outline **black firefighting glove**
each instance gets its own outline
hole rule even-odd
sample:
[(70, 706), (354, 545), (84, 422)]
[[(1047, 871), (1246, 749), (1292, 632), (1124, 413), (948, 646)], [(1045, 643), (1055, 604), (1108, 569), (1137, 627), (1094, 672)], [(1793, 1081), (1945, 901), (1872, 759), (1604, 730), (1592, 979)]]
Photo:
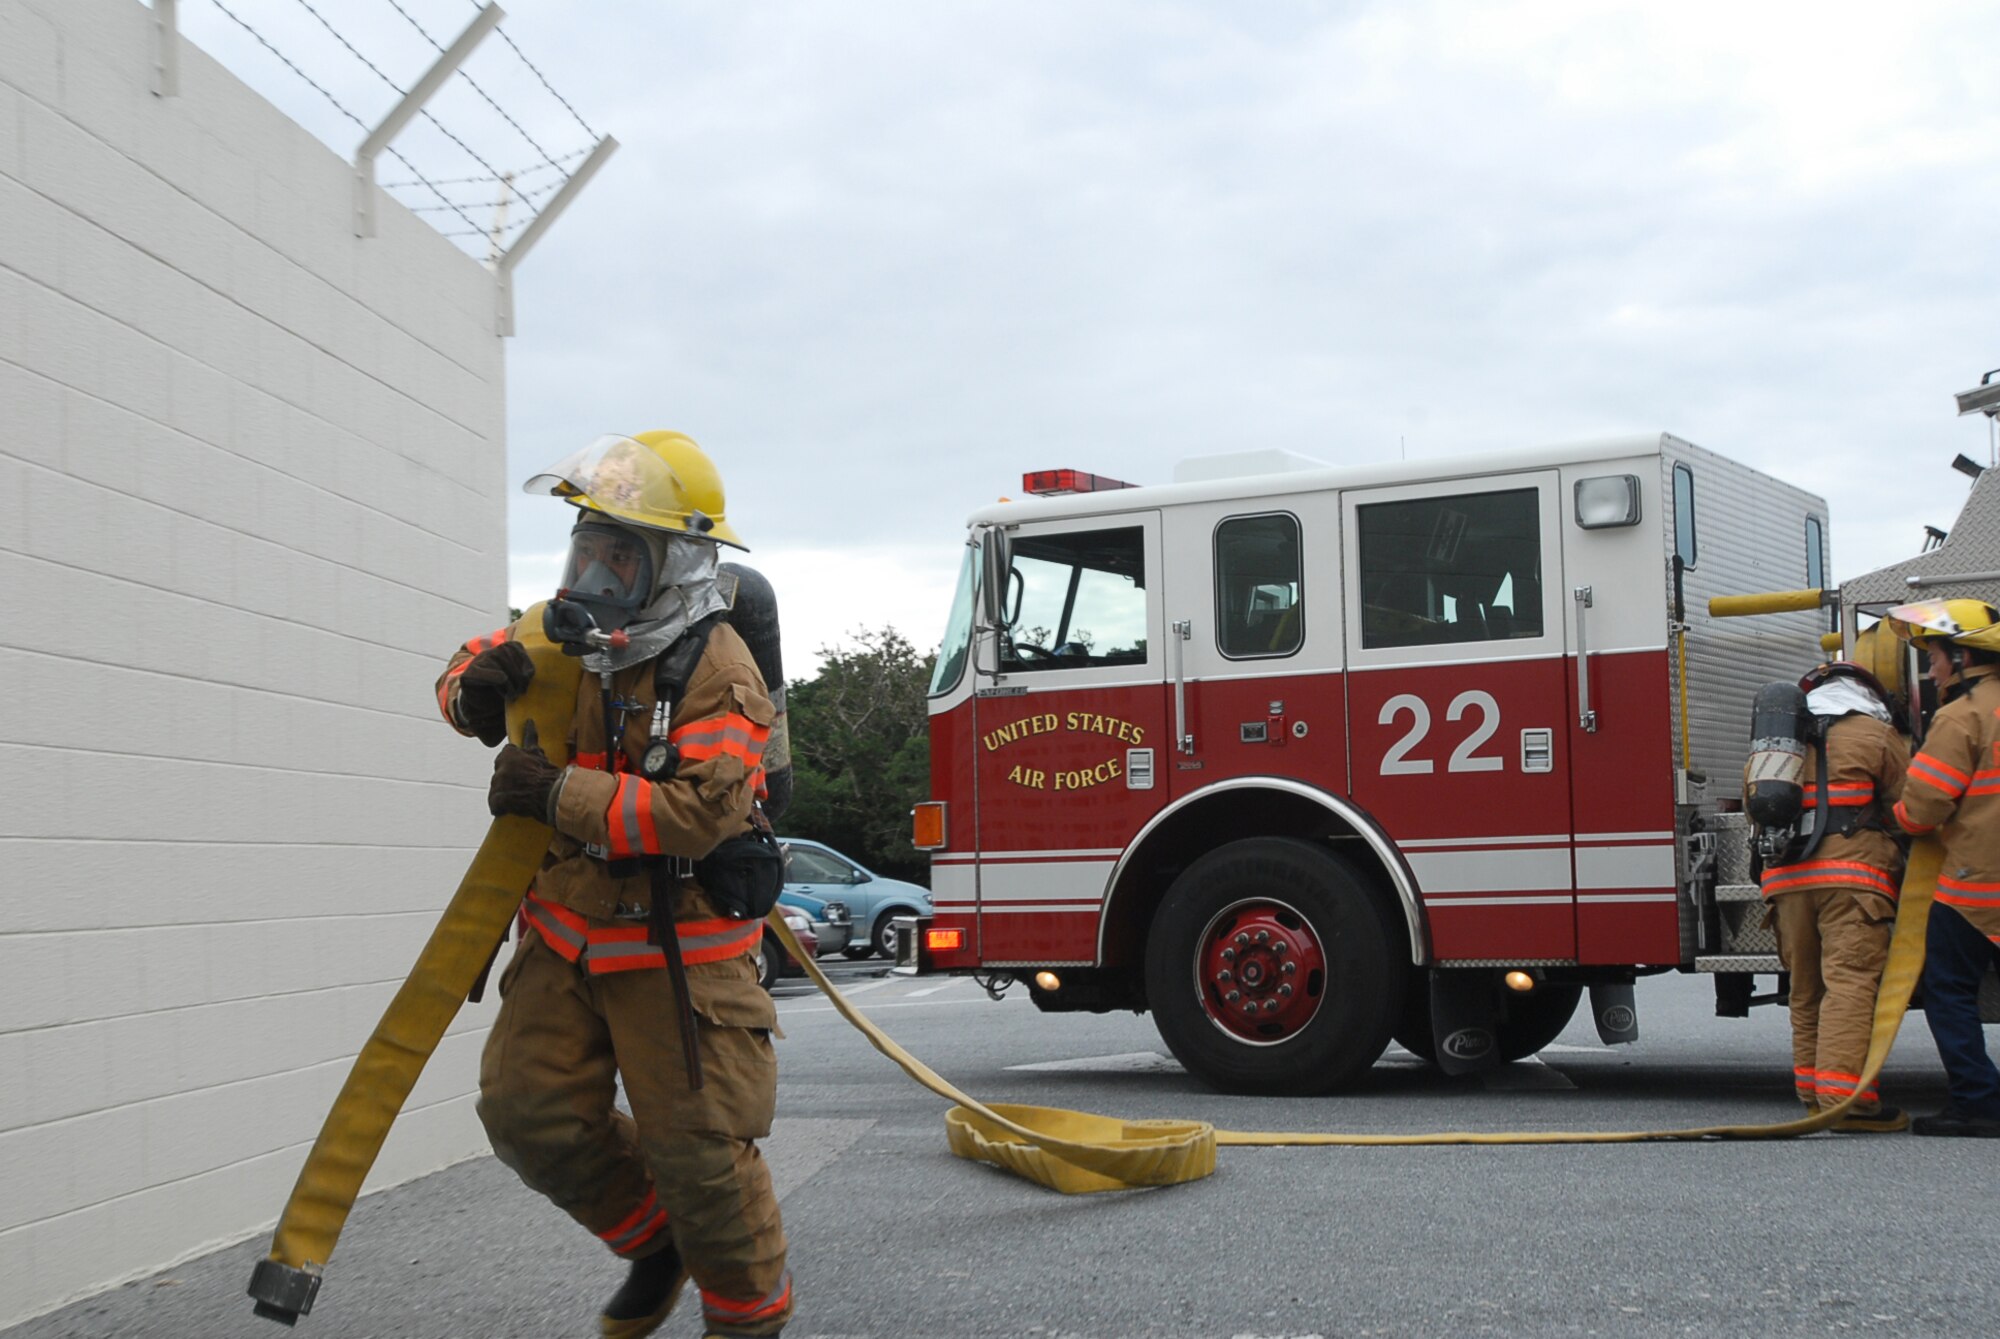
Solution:
[(462, 721), (489, 748), (506, 738), (505, 705), (526, 690), (534, 674), (534, 665), (527, 651), (516, 642), (508, 641), (484, 650), (470, 660), (460, 675), (459, 710)]
[(554, 802), (564, 770), (551, 764), (540, 747), (535, 726), (531, 720), (524, 728), (522, 746), (506, 744), (497, 755), (488, 793), (489, 812), (495, 816), (518, 815), (554, 826)]

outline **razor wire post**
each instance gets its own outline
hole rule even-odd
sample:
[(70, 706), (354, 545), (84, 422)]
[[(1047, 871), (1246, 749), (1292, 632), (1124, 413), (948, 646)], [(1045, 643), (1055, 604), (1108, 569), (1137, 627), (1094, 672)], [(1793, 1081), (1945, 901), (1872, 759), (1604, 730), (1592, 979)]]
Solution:
[(179, 92), (178, 81), (179, 67), (178, 0), (153, 0), (155, 75), (153, 92), (159, 97), (176, 97)]
[(495, 266), (497, 310), (496, 317), (497, 333), (503, 336), (512, 336), (514, 329), (511, 277), (514, 269), (547, 229), (595, 174), (618, 146), (617, 139), (607, 134), (598, 139), (588, 155), (545, 206), (538, 211), (521, 234), (498, 258)]
[(356, 230), (357, 237), (372, 237), (375, 233), (375, 159), (500, 22), (505, 13), (496, 2), (484, 5), (472, 22), (365, 139), (355, 154)]

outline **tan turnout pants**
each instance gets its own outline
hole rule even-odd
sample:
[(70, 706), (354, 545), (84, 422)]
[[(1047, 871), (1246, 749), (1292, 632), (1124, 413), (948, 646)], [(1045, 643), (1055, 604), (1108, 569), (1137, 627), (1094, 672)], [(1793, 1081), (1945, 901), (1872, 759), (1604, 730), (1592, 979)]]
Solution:
[[(1892, 899), (1857, 887), (1817, 886), (1781, 893), (1771, 899), (1780, 961), (1790, 975), (1790, 1013), (1793, 1041), (1795, 1092), (1809, 1110), (1836, 1104), (1854, 1091), (1868, 1050), (1876, 998), (1888, 952), (1895, 913)], [(1850, 1110), (1856, 1115), (1871, 1115), (1880, 1108), (1879, 1092), (1872, 1083)]]
[[(687, 967), (697, 1015), (705, 1087), (693, 1090), (686, 1074), (670, 973), (661, 967), (592, 975), (529, 931), (499, 981), (503, 1001), (482, 1057), (478, 1112), (500, 1161), (626, 1259), (639, 1259), (673, 1244), (698, 1288), (711, 1327), (746, 1335), (776, 1334), (792, 1312), (784, 1235), (767, 1168), (752, 1140), (768, 1134), (775, 1104), (776, 1063), (770, 1038), (777, 1016), (748, 956)], [(615, 1079), (622, 1075), (632, 1117), (614, 1109)]]

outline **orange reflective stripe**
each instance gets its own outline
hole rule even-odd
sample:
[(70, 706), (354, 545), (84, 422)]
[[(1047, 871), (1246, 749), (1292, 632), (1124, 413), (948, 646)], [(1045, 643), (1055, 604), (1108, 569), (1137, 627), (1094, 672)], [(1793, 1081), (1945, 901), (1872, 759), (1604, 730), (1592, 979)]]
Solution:
[[(1861, 806), (1872, 802), (1874, 798), (1874, 787), (1872, 782), (1854, 783), (1831, 783), (1828, 788), (1828, 801), (1831, 806)], [(1810, 808), (1816, 807), (1818, 803), (1817, 787), (1810, 785), (1806, 788), (1805, 807)]]
[(722, 920), (707, 922), (682, 922), (676, 926), (684, 961), (693, 964), (721, 961), (753, 951), (761, 941), (763, 927), (761, 921)]
[(2000, 908), (2000, 883), (1968, 881), (1940, 874), (1937, 881), (1936, 900), (1947, 905), (1981, 908)]
[(1899, 800), (1893, 807), (1893, 815), (1904, 831), (1912, 835), (1926, 835), (1935, 831), (1935, 825), (1922, 825), (1914, 822), (1909, 816), (1903, 802)]
[(1908, 774), (1910, 780), (1921, 781), (1950, 797), (1955, 798), (1963, 794), (1971, 783), (1971, 778), (1927, 754), (1919, 753), (1911, 762)]
[(1860, 862), (1824, 860), (1776, 867), (1764, 872), (1761, 891), (1766, 896), (1804, 886), (1858, 886), (1882, 893), (1893, 898), (1897, 895), (1897, 888), (1884, 870)]
[(588, 927), (583, 918), (566, 909), (544, 901), (531, 892), (527, 895), (523, 908), (523, 915), (549, 946), (568, 961), (576, 962), (588, 943)]
[(596, 1234), (618, 1253), (625, 1256), (649, 1242), (667, 1225), (668, 1215), (658, 1204), (656, 1191), (649, 1188), (645, 1198), (634, 1212), (611, 1229)]
[(758, 725), (742, 714), (732, 712), (720, 717), (708, 718), (682, 727), (672, 732), (668, 738), (679, 748), (683, 761), (701, 761), (721, 755), (737, 757), (749, 771), (757, 768), (769, 736), (768, 727)]
[[(530, 892), (522, 912), (527, 921), (560, 956), (583, 965), (593, 976), (667, 965), (663, 949), (649, 942), (646, 926), (620, 925), (591, 926), (583, 916), (545, 901)], [(710, 920), (678, 922), (675, 928), (684, 963), (695, 964), (721, 961), (753, 951), (761, 941), (763, 922), (719, 918)]]
[(788, 1270), (775, 1288), (763, 1298), (750, 1302), (737, 1301), (701, 1288), (704, 1313), (708, 1318), (725, 1324), (753, 1322), (781, 1314), (790, 1305), (791, 1277)]
[(621, 774), (605, 815), (608, 833), (608, 847), (613, 856), (623, 858), (632, 856), (665, 854), (652, 812), (650, 783), (635, 775)]

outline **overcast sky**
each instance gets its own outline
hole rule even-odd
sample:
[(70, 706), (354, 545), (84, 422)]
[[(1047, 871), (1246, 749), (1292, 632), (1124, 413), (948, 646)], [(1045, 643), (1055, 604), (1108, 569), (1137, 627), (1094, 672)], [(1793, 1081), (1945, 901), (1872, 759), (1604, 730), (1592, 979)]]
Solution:
[[(1988, 424), (1956, 418), (1952, 397), (2000, 362), (1991, 278), (2000, 212), (2000, 7), (1987, 3), (1429, 3), (907, 2), (507, 3), (506, 31), (587, 122), (623, 146), (523, 265), (508, 364), (510, 474), (521, 479), (597, 433), (675, 426), (700, 440), (724, 470), (731, 518), (778, 587), (793, 678), (851, 629), (894, 624), (924, 650), (941, 634), (965, 513), (1017, 488), (1023, 470), (1068, 465), (1158, 483), (1183, 456), (1276, 446), (1338, 464), (1461, 454), (1664, 429), (1820, 492), (1830, 501), (1835, 575), (1847, 577), (1914, 553), (1924, 524), (1950, 525), (1966, 488), (1952, 455), (1989, 458)], [(372, 123), (395, 98), (293, 0), (224, 0)], [(202, 0), (185, 0), (183, 30), (345, 155), (361, 134)], [(475, 76), (552, 156), (589, 139), (513, 56), (489, 40)], [(433, 52), (389, 0), (350, 0), (335, 20), (351, 42), (406, 87)], [(569, 519), (560, 503), (518, 496), (510, 509), (513, 600), (545, 597)], [(436, 108), (496, 166), (532, 166), (540, 156), (458, 86)], [(396, 0), (443, 42), (473, 15), (468, 0)], [(402, 145), (431, 176), (465, 170), (419, 125)]]

